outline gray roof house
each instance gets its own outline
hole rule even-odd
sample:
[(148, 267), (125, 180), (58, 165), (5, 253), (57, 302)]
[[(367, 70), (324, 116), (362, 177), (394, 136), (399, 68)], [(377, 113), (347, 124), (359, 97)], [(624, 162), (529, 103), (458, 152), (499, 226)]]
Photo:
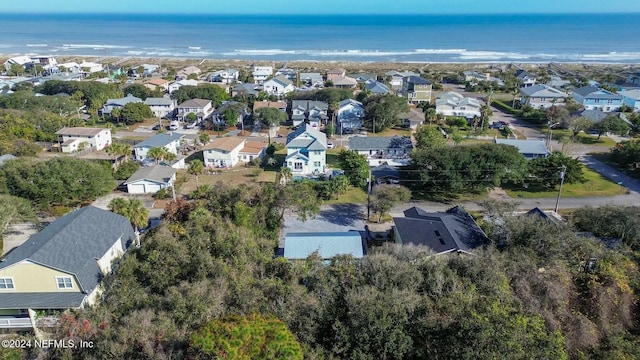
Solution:
[(396, 243), (406, 245), (425, 246), (437, 254), (458, 253), (471, 254), (474, 249), (487, 245), (490, 240), (467, 211), (460, 207), (456, 206), (443, 213), (430, 213), (416, 207), (411, 208), (404, 211), (404, 217), (394, 217), (394, 239)]
[(175, 180), (175, 175), (178, 169), (168, 166), (157, 165), (152, 167), (143, 167), (139, 169), (124, 183), (127, 187), (127, 192), (133, 194), (140, 194), (155, 193), (165, 188), (170, 188), (173, 184)]
[(322, 87), (324, 84), (323, 78), (321, 74), (319, 73), (300, 73), (300, 81), (306, 85), (312, 87)]
[(328, 109), (328, 103), (323, 101), (303, 100), (292, 100), (291, 107), (291, 119), (294, 126), (298, 126), (304, 122), (307, 122), (314, 127), (318, 127), (323, 123), (327, 121), (328, 117), (327, 113)]
[(136, 97), (131, 94), (127, 94), (124, 98), (112, 99), (108, 99), (101, 109), (99, 109), (99, 115), (102, 116), (106, 115), (110, 116), (113, 109), (117, 108), (121, 108), (130, 103), (143, 103), (142, 99)]
[(231, 95), (235, 97), (236, 96), (244, 96), (242, 95), (250, 96), (254, 96), (258, 94), (262, 87), (255, 84), (249, 83), (241, 83), (243, 84), (238, 84), (233, 87), (231, 91)]
[(545, 109), (555, 105), (563, 105), (568, 95), (561, 91), (546, 85), (540, 84), (520, 88), (520, 93), (523, 104), (528, 105), (535, 109)]
[(310, 125), (304, 124), (294, 131), (288, 134), (286, 143), (287, 155), (283, 166), (290, 168), (294, 176), (300, 176), (317, 175), (326, 171), (326, 156), (327, 142), (326, 135)]
[(501, 139), (495, 138), (494, 141), (497, 144), (502, 144), (516, 147), (520, 153), (524, 155), (527, 160), (533, 159), (541, 157), (546, 157), (550, 155), (550, 150), (548, 149), (544, 140), (536, 140), (538, 139), (531, 140), (509, 139)]
[(393, 165), (407, 165), (409, 161), (409, 155), (413, 149), (413, 144), (410, 137), (396, 135), (392, 137), (370, 137), (354, 136), (349, 139), (349, 149), (357, 152), (367, 158), (368, 161), (371, 166), (376, 166), (384, 164)]
[(161, 133), (153, 136), (148, 139), (141, 142), (135, 145), (134, 146), (135, 159), (141, 161), (147, 158), (147, 154), (148, 150), (154, 147), (163, 147), (174, 154), (178, 155), (178, 149), (179, 143), (183, 136), (182, 134), (169, 132), (167, 133)]
[(148, 106), (151, 110), (155, 117), (171, 117), (177, 105), (176, 100), (166, 97), (157, 98), (153, 97), (150, 97), (144, 100), (144, 104)]
[(527, 87), (532, 86), (536, 83), (537, 79), (536, 76), (523, 69), (521, 69), (516, 71), (515, 76), (521, 83), (522, 88), (523, 87)]
[(384, 84), (375, 80), (369, 80), (365, 81), (365, 90), (367, 90), (373, 93), (374, 94), (385, 94), (389, 93), (389, 88)]
[(78, 308), (95, 303), (100, 292), (100, 279), (111, 271), (111, 263), (121, 256), (135, 237), (134, 229), (127, 218), (92, 206), (88, 206), (70, 213), (58, 219), (18, 247), (8, 253), (0, 263), (0, 308), (5, 316), (15, 311), (15, 315), (25, 314), (27, 309), (44, 310)]

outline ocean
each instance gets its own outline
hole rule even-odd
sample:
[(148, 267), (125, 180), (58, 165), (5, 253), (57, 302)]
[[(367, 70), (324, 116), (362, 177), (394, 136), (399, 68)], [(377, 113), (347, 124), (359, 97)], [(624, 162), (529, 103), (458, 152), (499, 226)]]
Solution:
[(318, 61), (421, 62), (556, 62), (640, 63), (640, 14), (474, 15), (281, 15), (275, 16), (201, 15), (79, 14), (0, 14), (0, 55), (29, 54), (63, 56), (77, 55), (135, 57), (160, 57), (289, 61), (299, 60)]

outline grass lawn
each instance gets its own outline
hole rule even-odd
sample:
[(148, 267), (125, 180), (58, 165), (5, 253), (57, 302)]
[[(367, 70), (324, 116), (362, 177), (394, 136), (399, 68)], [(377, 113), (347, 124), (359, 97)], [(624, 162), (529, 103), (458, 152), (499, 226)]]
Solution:
[[(614, 147), (617, 143), (613, 140), (605, 136), (600, 137), (600, 139), (596, 136), (580, 132), (577, 138), (577, 143), (588, 145), (593, 145), (607, 147)], [(552, 136), (554, 140), (560, 141), (565, 138), (571, 138), (573, 135), (572, 131), (563, 129), (558, 130), (552, 130)], [(547, 128), (540, 131), (545, 134), (549, 133)]]
[(340, 195), (338, 199), (333, 199), (322, 202), (327, 205), (334, 204), (350, 203), (359, 204), (367, 204), (367, 194), (365, 190), (359, 188), (355, 188), (351, 187), (344, 195)]
[[(606, 196), (621, 195), (626, 193), (626, 189), (607, 179), (591, 169), (585, 168), (584, 173), (586, 182), (577, 184), (564, 184), (561, 197), (579, 197)], [(537, 191), (531, 188), (525, 189), (520, 186), (516, 187), (503, 187), (510, 197), (533, 198), (553, 198), (557, 196), (558, 190), (543, 190)]]
[(391, 137), (396, 135), (401, 136), (411, 136), (411, 130), (407, 128), (405, 129), (406, 128), (392, 127), (394, 128), (387, 129), (381, 132), (375, 132), (377, 133), (369, 132), (368, 132), (367, 136), (371, 137), (375, 136), (376, 137)]

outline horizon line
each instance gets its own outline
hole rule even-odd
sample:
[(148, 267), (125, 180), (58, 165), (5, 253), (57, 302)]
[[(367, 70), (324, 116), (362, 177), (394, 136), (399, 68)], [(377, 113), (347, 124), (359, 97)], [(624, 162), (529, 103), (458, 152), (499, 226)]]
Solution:
[(102, 12), (80, 11), (55, 11), (50, 11), (28, 12), (24, 11), (8, 12), (2, 15), (102, 15), (179, 15), (208, 16), (212, 15), (219, 16), (278, 16), (326, 16), (328, 15), (341, 17), (352, 16), (383, 16), (394, 15), (417, 16), (435, 16), (478, 15), (527, 16), (525, 15), (639, 15), (640, 11), (636, 12), (625, 12), (621, 11), (601, 12), (578, 11), (572, 12), (530, 12), (526, 13), (518, 12), (447, 12), (425, 13), (394, 12), (366, 13), (334, 13), (330, 12), (316, 13), (248, 13), (244, 12), (214, 13), (178, 12), (139, 12), (135, 11), (131, 12)]

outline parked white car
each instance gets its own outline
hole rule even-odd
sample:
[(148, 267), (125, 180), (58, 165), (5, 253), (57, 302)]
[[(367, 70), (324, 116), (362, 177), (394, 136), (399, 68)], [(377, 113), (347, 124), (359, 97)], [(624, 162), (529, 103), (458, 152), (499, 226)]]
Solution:
[(169, 130), (173, 131), (179, 129), (179, 122), (177, 121), (173, 121), (170, 123)]
[(335, 144), (331, 142), (328, 142), (327, 145), (328, 148), (331, 149), (335, 148)]

